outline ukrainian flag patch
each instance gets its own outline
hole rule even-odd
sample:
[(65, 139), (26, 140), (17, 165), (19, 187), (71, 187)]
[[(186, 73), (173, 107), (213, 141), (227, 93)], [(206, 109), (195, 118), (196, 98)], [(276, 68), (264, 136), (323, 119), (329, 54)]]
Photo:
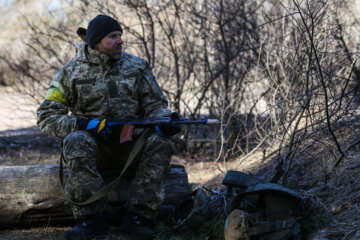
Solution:
[(58, 88), (50, 87), (45, 98), (45, 100), (49, 100), (54, 101), (67, 105), (68, 102), (66, 98), (61, 92)]

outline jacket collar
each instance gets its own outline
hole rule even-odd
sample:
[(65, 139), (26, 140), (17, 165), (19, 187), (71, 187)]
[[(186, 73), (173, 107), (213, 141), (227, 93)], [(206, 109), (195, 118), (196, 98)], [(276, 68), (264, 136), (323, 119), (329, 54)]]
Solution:
[(97, 65), (106, 65), (110, 63), (110, 57), (105, 54), (92, 49), (85, 43), (78, 43), (75, 45), (76, 49), (76, 56), (79, 61), (85, 62)]

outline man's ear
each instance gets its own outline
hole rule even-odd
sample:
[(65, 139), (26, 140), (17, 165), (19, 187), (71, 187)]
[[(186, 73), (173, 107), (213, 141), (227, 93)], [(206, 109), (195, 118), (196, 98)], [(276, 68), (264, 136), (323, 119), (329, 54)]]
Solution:
[(94, 49), (95, 50), (99, 51), (99, 46), (100, 42), (99, 42), (95, 44)]

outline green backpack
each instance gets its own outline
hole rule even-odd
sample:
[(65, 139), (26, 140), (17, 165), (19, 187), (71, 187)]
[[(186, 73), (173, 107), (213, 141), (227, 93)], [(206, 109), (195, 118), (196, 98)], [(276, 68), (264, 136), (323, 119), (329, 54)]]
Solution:
[[(230, 213), (225, 222), (225, 226), (224, 230), (225, 240), (247, 240), (251, 239), (272, 240), (286, 240), (291, 239), (295, 240), (302, 239), (305, 233), (314, 229), (305, 228), (304, 226), (312, 226), (314, 221), (319, 220), (313, 217), (308, 217), (309, 214), (318, 214), (313, 210), (320, 205), (312, 204), (315, 202), (306, 200), (301, 193), (277, 184), (267, 183), (257, 178), (241, 172), (233, 171), (228, 171), (222, 183), (227, 186), (229, 192), (233, 194), (233, 198), (230, 209)], [(331, 217), (322, 207), (319, 212), (325, 213), (326, 219), (321, 226), (328, 224)]]
[(212, 192), (208, 194), (208, 190), (202, 188), (198, 188), (195, 190), (185, 198), (180, 201), (175, 208), (172, 218), (172, 224), (174, 229), (189, 230), (193, 230), (195, 231), (206, 222), (218, 217), (224, 212), (224, 203), (228, 202), (226, 195), (219, 192)]

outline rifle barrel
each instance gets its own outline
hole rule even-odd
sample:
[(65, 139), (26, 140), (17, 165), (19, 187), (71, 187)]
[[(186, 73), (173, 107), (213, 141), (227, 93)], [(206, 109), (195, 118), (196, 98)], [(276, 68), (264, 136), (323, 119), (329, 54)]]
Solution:
[(209, 125), (215, 125), (219, 124), (219, 120), (215, 119), (208, 119), (194, 120), (182, 119), (178, 119), (180, 120), (175, 120), (171, 121), (172, 124), (189, 125), (193, 124), (196, 125), (200, 124)]
[(207, 125), (218, 125), (219, 124), (219, 120), (217, 119), (207, 119)]
[(205, 118), (200, 120), (190, 120), (186, 118), (182, 118), (173, 120), (169, 117), (162, 117), (160, 118), (136, 119), (130, 120), (120, 120), (112, 119), (109, 121), (111, 126), (112, 125), (123, 125), (121, 124), (128, 125), (134, 125), (137, 127), (144, 127), (155, 126), (159, 124), (165, 124), (192, 125), (192, 124), (196, 125), (200, 124), (209, 125), (215, 125), (219, 124), (219, 120), (215, 119), (209, 119)]

